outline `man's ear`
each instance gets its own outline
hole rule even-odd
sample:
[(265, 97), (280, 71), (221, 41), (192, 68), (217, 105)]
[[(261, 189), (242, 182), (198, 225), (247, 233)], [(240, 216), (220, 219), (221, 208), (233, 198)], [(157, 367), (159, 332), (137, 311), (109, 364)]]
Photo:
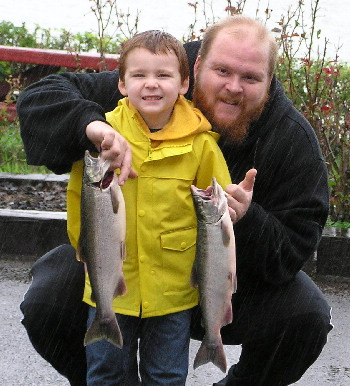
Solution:
[(181, 95), (183, 95), (188, 91), (189, 85), (189, 77), (187, 77), (182, 83), (181, 87), (179, 91), (180, 96)]
[(201, 58), (201, 56), (199, 55), (196, 60), (194, 66), (194, 77), (196, 78), (200, 64)]
[(125, 83), (121, 80), (119, 78), (118, 85), (119, 90), (123, 96), (127, 96), (127, 92), (125, 87)]

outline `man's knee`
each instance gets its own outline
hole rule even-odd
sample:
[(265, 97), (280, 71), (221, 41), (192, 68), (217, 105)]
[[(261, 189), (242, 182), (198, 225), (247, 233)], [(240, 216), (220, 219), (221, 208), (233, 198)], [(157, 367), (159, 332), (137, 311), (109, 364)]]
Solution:
[(242, 350), (239, 362), (231, 368), (226, 378), (216, 385), (237, 385), (274, 386), (285, 386), (294, 383), (300, 379), (305, 372), (319, 356), (327, 340), (327, 336), (332, 327), (330, 323), (330, 315), (319, 313), (310, 313), (308, 314), (302, 314), (286, 320), (276, 322), (259, 329), (253, 330), (247, 335), (242, 344)]
[(277, 356), (277, 362), (283, 364), (284, 360), (290, 365), (289, 375), (290, 383), (293, 383), (300, 379), (305, 372), (317, 359), (321, 353), (327, 341), (328, 334), (333, 327), (331, 323), (331, 316), (322, 314), (312, 313), (297, 316), (290, 321), (285, 334), (285, 343), (281, 349)]
[[(254, 384), (264, 386), (282, 386), (291, 384), (296, 382), (302, 377), (305, 372), (317, 359), (327, 341), (327, 336), (332, 327), (330, 320), (330, 315), (315, 313), (309, 313), (296, 316), (287, 320), (277, 322), (275, 328), (271, 324), (270, 331), (265, 333), (262, 339), (257, 336), (257, 341), (252, 340), (246, 344), (242, 344), (242, 355), (240, 360), (235, 369), (238, 376), (246, 377), (248, 368), (255, 371), (255, 375)], [(245, 362), (249, 363), (248, 367)]]

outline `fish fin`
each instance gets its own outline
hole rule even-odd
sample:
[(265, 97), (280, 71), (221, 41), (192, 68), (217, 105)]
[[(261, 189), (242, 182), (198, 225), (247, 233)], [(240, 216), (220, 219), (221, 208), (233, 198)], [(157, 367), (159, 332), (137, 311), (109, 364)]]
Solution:
[(84, 342), (84, 346), (97, 341), (104, 339), (108, 341), (121, 349), (123, 346), (123, 340), (121, 332), (115, 314), (111, 313), (111, 316), (103, 319), (99, 318), (97, 313), (91, 325), (87, 331), (85, 335)]
[(231, 226), (233, 226), (225, 221), (222, 221), (221, 224), (221, 230), (223, 243), (226, 247), (229, 245), (231, 237), (231, 235), (229, 227)]
[(211, 362), (218, 367), (221, 371), (225, 373), (227, 369), (227, 363), (223, 345), (221, 339), (219, 344), (213, 345), (205, 343), (205, 336), (196, 355), (194, 362), (194, 369), (198, 368), (198, 367), (207, 363)]
[(121, 248), (120, 252), (121, 260), (124, 261), (125, 261), (126, 257), (126, 243), (123, 241), (121, 241), (120, 246), (120, 250)]
[(110, 189), (110, 193), (111, 197), (113, 211), (115, 214), (118, 213), (119, 205), (118, 194), (118, 190), (119, 188), (113, 184), (112, 184)]
[(121, 296), (125, 295), (127, 291), (127, 288), (125, 280), (123, 276), (119, 279), (114, 293), (114, 297)]

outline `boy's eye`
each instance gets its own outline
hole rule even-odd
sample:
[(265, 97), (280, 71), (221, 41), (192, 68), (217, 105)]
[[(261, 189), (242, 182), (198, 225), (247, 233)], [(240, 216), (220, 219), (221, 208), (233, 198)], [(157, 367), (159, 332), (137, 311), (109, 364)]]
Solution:
[(141, 73), (136, 73), (132, 75), (134, 76), (132, 77), (138, 77), (136, 78), (143, 77), (145, 76)]
[(162, 77), (170, 77), (170, 74), (165, 73), (161, 73), (157, 76)]

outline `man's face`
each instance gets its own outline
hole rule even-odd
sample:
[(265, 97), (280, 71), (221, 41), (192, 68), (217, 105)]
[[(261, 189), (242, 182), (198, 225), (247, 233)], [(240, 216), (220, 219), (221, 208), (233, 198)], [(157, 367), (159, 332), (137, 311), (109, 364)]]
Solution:
[(233, 142), (239, 143), (245, 138), (250, 123), (258, 119), (268, 98), (268, 91), (270, 86), (271, 78), (268, 74), (269, 52), (267, 43), (258, 42), (253, 34), (248, 33), (244, 38), (230, 34), (230, 28), (226, 28), (218, 33), (214, 40), (205, 60), (197, 59), (195, 66), (195, 85), (193, 100), (197, 108), (201, 110), (213, 126), (216, 131)]

